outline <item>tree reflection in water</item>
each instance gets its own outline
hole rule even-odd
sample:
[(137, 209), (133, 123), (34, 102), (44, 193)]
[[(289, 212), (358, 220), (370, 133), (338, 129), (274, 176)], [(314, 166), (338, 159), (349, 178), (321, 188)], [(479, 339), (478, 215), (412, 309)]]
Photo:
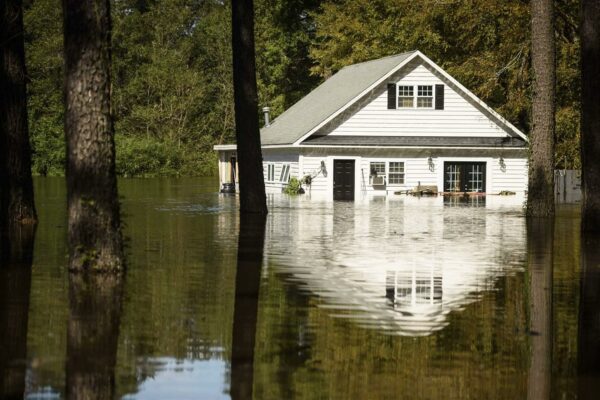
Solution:
[(70, 309), (68, 325), (66, 391), (68, 399), (113, 399), (115, 394), (115, 367), (122, 303), (123, 277), (119, 275), (104, 274), (72, 273), (69, 277), (69, 297)]
[(581, 242), (581, 277), (578, 332), (578, 370), (579, 378), (578, 399), (597, 399), (600, 392), (600, 276), (600, 236), (582, 235)]
[(232, 400), (252, 399), (254, 370), (254, 352), (256, 335), (259, 293), (260, 280), (263, 256), (266, 216), (260, 215), (240, 215), (240, 227), (238, 243), (237, 266), (235, 285), (235, 294), (231, 370), (231, 385), (230, 392)]
[(552, 301), (553, 279), (553, 257), (554, 219), (548, 218), (535, 218), (527, 221), (528, 245), (528, 260), (530, 284), (530, 325), (529, 330), (531, 338), (531, 360), (529, 372), (528, 391), (528, 400), (535, 400), (550, 399), (552, 366)]
[(35, 226), (26, 226), (21, 228), (11, 236), (11, 241), (3, 241), (3, 250), (0, 256), (0, 399), (19, 399), (24, 396), (25, 388), (27, 345), (27, 335), (31, 280), (31, 270), (33, 249), (35, 234)]

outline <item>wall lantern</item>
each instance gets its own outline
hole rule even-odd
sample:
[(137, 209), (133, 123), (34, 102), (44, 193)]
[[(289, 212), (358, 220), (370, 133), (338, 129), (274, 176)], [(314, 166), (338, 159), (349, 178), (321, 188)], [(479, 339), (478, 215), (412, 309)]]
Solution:
[(320, 172), (324, 175), (322, 176), (327, 177), (327, 172), (326, 165), (324, 160), (322, 160), (320, 164)]
[(506, 166), (504, 158), (502, 156), (499, 158), (499, 162), (500, 168), (502, 172), (506, 172)]
[(427, 160), (429, 169), (432, 172), (436, 171), (435, 170), (435, 165), (431, 156), (429, 156)]

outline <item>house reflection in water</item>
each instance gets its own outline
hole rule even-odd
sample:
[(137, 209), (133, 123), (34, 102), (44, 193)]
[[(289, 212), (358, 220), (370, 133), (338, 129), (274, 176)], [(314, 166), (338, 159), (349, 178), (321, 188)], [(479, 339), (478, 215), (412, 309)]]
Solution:
[(497, 278), (523, 269), (526, 259), (524, 219), (519, 205), (503, 203), (496, 199), (490, 202), (480, 198), (461, 207), (452, 207), (460, 203), (439, 198), (416, 199), (405, 197), (395, 199), (389, 198), (352, 203), (316, 203), (300, 199), (292, 208), (299, 208), (300, 212), (273, 210), (269, 222), (266, 254), (278, 273), (318, 299), (319, 307), (328, 309), (332, 317), (347, 319), (365, 328), (378, 330), (386, 334), (409, 336), (425, 336), (442, 329), (448, 325), (448, 314), (480, 299), (483, 291), (494, 290)]

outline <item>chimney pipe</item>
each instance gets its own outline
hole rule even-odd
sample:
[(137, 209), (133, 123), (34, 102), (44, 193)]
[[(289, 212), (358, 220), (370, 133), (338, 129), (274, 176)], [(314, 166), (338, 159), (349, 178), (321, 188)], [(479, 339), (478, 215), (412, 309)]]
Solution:
[(269, 127), (270, 125), (270, 107), (263, 107), (262, 112), (263, 110), (264, 116), (264, 120), (265, 124), (264, 125), (265, 127)]

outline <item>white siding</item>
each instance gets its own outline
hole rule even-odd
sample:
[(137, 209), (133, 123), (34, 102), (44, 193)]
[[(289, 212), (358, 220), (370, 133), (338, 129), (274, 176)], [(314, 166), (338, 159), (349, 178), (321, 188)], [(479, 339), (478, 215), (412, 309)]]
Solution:
[(491, 163), (493, 178), (493, 183), (491, 189), (491, 193), (498, 193), (502, 191), (511, 191), (519, 193), (522, 193), (527, 190), (528, 178), (528, 163), (526, 158), (505, 158), (504, 160), (505, 168), (502, 168), (499, 161), (499, 158), (495, 158)]
[(445, 105), (444, 110), (410, 108), (387, 110), (387, 92), (386, 85), (380, 86), (375, 92), (373, 97), (357, 109), (352, 107), (346, 114), (346, 119), (331, 130), (330, 135), (362, 135), (385, 136), (464, 136), (504, 137), (508, 134), (486, 115), (463, 97), (459, 93), (433, 73), (421, 63), (406, 67), (404, 75), (395, 78), (398, 83), (404, 85), (429, 85), (444, 84)]

